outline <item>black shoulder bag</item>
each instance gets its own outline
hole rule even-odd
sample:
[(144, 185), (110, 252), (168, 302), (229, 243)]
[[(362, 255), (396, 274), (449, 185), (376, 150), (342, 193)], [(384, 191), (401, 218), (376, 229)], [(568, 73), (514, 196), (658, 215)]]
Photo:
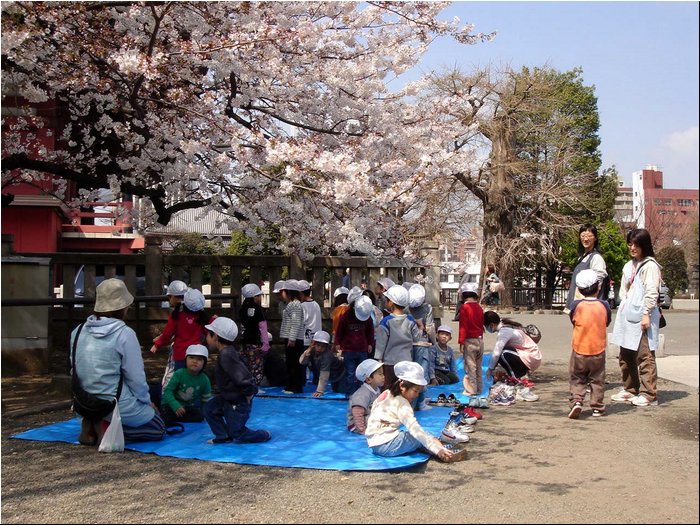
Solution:
[(79, 325), (72, 347), (72, 390), (73, 410), (80, 415), (89, 420), (94, 421), (103, 419), (113, 411), (121, 393), (123, 381), (123, 375), (120, 370), (120, 377), (116, 394), (116, 398), (112, 400), (103, 399), (84, 390), (76, 373), (76, 349), (79, 336), (84, 324)]

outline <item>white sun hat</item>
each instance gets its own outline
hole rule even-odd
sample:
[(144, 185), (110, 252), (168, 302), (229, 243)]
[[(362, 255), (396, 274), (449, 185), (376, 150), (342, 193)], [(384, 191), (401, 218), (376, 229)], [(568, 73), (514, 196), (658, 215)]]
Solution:
[(203, 310), (205, 305), (205, 299), (201, 291), (197, 289), (189, 288), (185, 294), (183, 301), (186, 307), (192, 312), (197, 312)]
[(424, 287), (419, 284), (413, 284), (409, 289), (409, 303), (408, 303), (411, 308), (417, 308), (422, 305), (425, 301), (426, 292)]
[(347, 300), (349, 304), (352, 304), (352, 302), (357, 300), (358, 298), (362, 296), (364, 290), (362, 290), (359, 286), (355, 286), (349, 290)]
[(374, 307), (369, 297), (365, 296), (361, 296), (355, 301), (354, 308), (354, 312), (357, 319), (361, 321), (365, 321), (370, 318), (373, 311)]
[(174, 280), (169, 284), (167, 288), (166, 295), (179, 296), (184, 296), (188, 288), (188, 287), (183, 281), (179, 280)]
[(315, 341), (322, 343), (329, 344), (331, 339), (330, 335), (327, 331), (319, 330), (313, 335), (312, 340)]
[(366, 359), (357, 366), (355, 374), (356, 377), (359, 381), (363, 382), (373, 373), (377, 370), (382, 367), (382, 363), (379, 362), (373, 359)]
[(209, 356), (207, 347), (201, 344), (194, 344), (187, 347), (186, 356), (200, 356), (208, 359)]
[(225, 340), (233, 342), (238, 337), (238, 329), (236, 324), (232, 319), (225, 317), (217, 317), (213, 322), (205, 326), (206, 329), (211, 331)]
[(348, 288), (341, 286), (334, 291), (333, 296), (335, 298), (339, 295), (344, 294), (348, 294), (349, 292)]
[(408, 304), (408, 291), (402, 286), (398, 285), (394, 285), (387, 290), (384, 295), (395, 304), (400, 307), (406, 307)]
[(410, 382), (416, 385), (425, 386), (427, 382), (424, 375), (423, 367), (419, 363), (408, 361), (400, 361), (394, 367), (394, 372), (397, 378)]
[(263, 294), (259, 286), (253, 283), (249, 283), (242, 287), (241, 293), (244, 298), (250, 298)]

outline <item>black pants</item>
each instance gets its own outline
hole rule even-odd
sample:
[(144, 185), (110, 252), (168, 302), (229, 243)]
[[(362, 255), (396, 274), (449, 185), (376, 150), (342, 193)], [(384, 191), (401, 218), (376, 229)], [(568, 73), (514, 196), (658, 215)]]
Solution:
[(502, 353), (498, 361), (498, 362), (506, 371), (509, 376), (513, 376), (520, 378), (528, 374), (529, 370), (520, 358), (516, 350), (514, 349), (505, 348)]
[(186, 413), (180, 417), (177, 416), (170, 406), (164, 403), (161, 407), (161, 415), (166, 426), (170, 426), (175, 422), (200, 422), (204, 420), (204, 417), (201, 409), (197, 407), (185, 407)]
[(285, 346), (285, 357), (287, 373), (288, 377), (286, 390), (287, 390), (297, 393), (302, 393), (306, 380), (306, 369), (299, 361), (301, 355), (304, 351), (304, 344), (302, 339), (297, 339), (293, 347)]

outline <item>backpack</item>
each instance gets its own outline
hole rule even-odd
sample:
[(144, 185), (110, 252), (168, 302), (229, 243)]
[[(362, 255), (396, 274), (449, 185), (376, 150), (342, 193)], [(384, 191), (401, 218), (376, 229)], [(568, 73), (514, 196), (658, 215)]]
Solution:
[(524, 327), (524, 331), (537, 345), (541, 339), (541, 333), (539, 329), (536, 325), (532, 324), (528, 324), (528, 325)]

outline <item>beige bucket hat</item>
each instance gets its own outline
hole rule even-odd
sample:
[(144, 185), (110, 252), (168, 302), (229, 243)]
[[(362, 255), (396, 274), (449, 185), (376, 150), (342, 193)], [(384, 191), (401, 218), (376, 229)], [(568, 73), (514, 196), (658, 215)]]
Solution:
[(97, 313), (103, 313), (117, 311), (121, 310), (129, 306), (133, 303), (134, 298), (128, 291), (124, 282), (116, 278), (112, 278), (102, 281), (96, 288), (96, 300), (94, 310)]

